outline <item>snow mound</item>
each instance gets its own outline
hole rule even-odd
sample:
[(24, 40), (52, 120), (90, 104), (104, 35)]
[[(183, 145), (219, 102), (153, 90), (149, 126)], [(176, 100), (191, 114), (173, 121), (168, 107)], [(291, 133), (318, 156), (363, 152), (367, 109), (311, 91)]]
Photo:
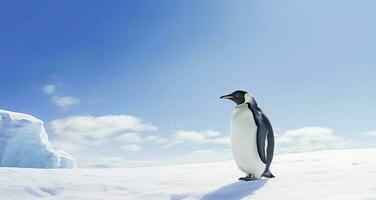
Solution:
[(76, 168), (77, 166), (75, 159), (67, 153), (59, 151), (55, 151), (52, 145), (48, 139), (48, 135), (47, 135), (42, 121), (32, 116), (25, 114), (12, 112), (0, 109), (0, 167), (13, 167), (36, 168)]

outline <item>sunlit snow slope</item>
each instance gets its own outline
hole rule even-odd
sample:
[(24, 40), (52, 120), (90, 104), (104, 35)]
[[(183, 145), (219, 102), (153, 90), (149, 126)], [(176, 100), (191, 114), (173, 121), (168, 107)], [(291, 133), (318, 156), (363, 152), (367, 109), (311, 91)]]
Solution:
[(301, 199), (308, 200), (376, 200), (376, 149), (363, 149), (361, 150), (342, 150), (292, 154), (276, 156), (272, 169), (277, 178), (267, 180), (267, 179), (251, 182), (240, 182), (236, 179), (242, 175), (236, 168), (232, 161), (213, 163), (155, 167), (112, 169), (75, 169), (71, 170), (57, 169), (34, 169), (0, 168), (0, 199), (4, 200), (9, 199), (101, 199), (143, 200), (152, 199), (213, 199), (217, 200), (224, 199), (228, 200), (237, 199), (268, 200), (272, 199), (285, 200)]

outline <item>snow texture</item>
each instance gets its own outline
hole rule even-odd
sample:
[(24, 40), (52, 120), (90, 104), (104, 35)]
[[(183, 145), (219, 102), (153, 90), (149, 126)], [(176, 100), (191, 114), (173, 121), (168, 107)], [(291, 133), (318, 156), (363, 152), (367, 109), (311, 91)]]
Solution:
[(281, 200), (364, 200), (376, 200), (376, 149), (361, 149), (357, 150), (338, 150), (280, 155), (276, 157), (271, 170), (277, 177), (273, 179), (265, 179), (249, 182), (236, 181), (242, 174), (236, 167), (234, 161), (211, 163), (155, 167), (103, 169), (75, 169), (71, 170), (57, 169), (48, 170), (34, 169), (0, 168), (0, 199), (4, 200), (23, 199), (42, 199), (61, 200), (65, 199), (78, 200), (101, 200), (105, 199), (118, 200), (158, 200), (162, 199), (173, 200), (237, 200), (241, 199), (264, 200), (276, 199)]
[(67, 153), (60, 151), (55, 151), (52, 145), (48, 139), (48, 135), (47, 135), (42, 121), (32, 116), (25, 114), (6, 111), (0, 109), (0, 167), (12, 167), (35, 168), (76, 168), (77, 166), (75, 159)]

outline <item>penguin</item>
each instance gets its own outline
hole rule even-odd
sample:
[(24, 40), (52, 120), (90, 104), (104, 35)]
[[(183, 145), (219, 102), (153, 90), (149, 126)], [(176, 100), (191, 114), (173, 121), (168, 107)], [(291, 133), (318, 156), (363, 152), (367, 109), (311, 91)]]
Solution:
[(247, 91), (238, 90), (228, 95), (224, 95), (219, 98), (224, 99), (229, 99), (236, 103), (233, 113), (231, 123), (231, 141), (233, 156), (236, 163), (239, 169), (247, 175), (238, 179), (240, 180), (247, 181), (257, 180), (262, 177), (271, 178), (276, 177), (271, 173), (269, 168), (273, 159), (274, 149), (274, 133), (270, 121), (263, 111), (259, 108), (253, 96), (251, 96)]

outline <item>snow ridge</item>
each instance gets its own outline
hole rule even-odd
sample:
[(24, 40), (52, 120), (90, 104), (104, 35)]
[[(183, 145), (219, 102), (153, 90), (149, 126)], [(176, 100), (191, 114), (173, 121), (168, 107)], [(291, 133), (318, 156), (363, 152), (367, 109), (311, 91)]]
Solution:
[(134, 168), (80, 169), (71, 170), (59, 169), (50, 170), (40, 169), (0, 168), (0, 200), (24, 199), (85, 200), (190, 200), (268, 200), (272, 199), (287, 200), (376, 200), (376, 149), (369, 149), (332, 150), (328, 151), (277, 155), (271, 167), (277, 178), (245, 182), (236, 180), (241, 176), (245, 175), (237, 169), (234, 161), (226, 161), (222, 162)]

